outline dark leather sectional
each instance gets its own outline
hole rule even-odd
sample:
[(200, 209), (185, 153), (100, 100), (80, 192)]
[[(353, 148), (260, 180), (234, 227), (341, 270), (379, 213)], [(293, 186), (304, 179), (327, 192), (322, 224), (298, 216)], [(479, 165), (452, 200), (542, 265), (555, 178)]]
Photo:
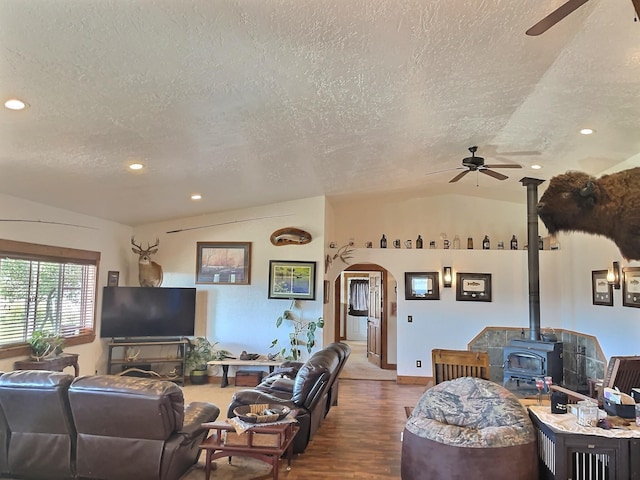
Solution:
[(253, 389), (244, 389), (235, 393), (228, 408), (227, 416), (230, 418), (234, 416), (233, 410), (239, 406), (253, 404), (275, 404), (287, 406), (298, 411), (297, 417), (300, 429), (294, 440), (293, 449), (294, 453), (302, 453), (332, 407), (338, 404), (338, 378), (351, 352), (351, 348), (346, 343), (336, 342), (316, 352), (305, 363), (293, 362), (285, 362)]
[(15, 478), (50, 479), (177, 480), (198, 460), (199, 446), (206, 433), (200, 423), (216, 420), (220, 409), (213, 404), (196, 402), (185, 406), (181, 389), (173, 383), (152, 379), (105, 375), (74, 377), (65, 373), (41, 371), (15, 371), (0, 375), (0, 471), (3, 477)]

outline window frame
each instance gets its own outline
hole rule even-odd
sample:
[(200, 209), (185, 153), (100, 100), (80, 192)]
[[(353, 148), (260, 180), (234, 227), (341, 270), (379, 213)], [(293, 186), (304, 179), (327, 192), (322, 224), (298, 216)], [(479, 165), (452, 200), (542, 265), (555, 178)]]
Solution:
[[(96, 337), (97, 309), (99, 280), (100, 252), (63, 247), (0, 239), (0, 256), (5, 254), (21, 256), (26, 260), (57, 262), (75, 262), (95, 265), (96, 269), (92, 327), (77, 335), (65, 337), (65, 347), (83, 344), (92, 343)], [(0, 359), (8, 358), (30, 354), (30, 345), (25, 342), (6, 346), (0, 346)]]

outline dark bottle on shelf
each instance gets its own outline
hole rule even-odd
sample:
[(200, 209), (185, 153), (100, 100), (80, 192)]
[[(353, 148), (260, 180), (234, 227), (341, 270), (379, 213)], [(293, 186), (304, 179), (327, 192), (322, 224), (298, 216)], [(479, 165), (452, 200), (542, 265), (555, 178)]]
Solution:
[(518, 250), (518, 241), (514, 233), (510, 242), (510, 249), (513, 250)]
[(544, 248), (544, 244), (542, 236), (538, 236), (538, 248), (539, 250), (543, 250)]
[(467, 249), (473, 249), (473, 239), (472, 237), (468, 237), (467, 242)]
[(380, 242), (380, 248), (387, 248), (387, 240), (385, 235), (383, 234), (381, 239)]
[(490, 248), (490, 240), (487, 234), (485, 236), (482, 243), (482, 249), (485, 250), (489, 250)]
[(417, 239), (416, 240), (416, 249), (422, 249), (423, 247), (423, 240), (421, 236), (422, 235), (418, 235)]

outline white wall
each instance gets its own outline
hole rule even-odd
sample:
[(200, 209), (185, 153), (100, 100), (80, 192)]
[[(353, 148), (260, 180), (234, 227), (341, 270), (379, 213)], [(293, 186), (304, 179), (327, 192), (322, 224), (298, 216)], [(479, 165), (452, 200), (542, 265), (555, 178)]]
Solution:
[[(591, 284), (591, 271), (610, 269), (613, 261), (618, 261), (621, 267), (640, 267), (640, 261), (625, 261), (615, 244), (610, 240), (603, 237), (577, 233), (559, 235), (562, 248), (562, 262), (559, 274), (562, 274), (563, 300), (560, 304), (564, 328), (596, 336), (607, 358), (616, 355), (640, 355), (640, 309), (622, 306), (622, 290), (613, 290), (614, 307), (592, 305)], [(546, 273), (541, 270), (541, 276)]]
[[(159, 251), (154, 260), (163, 266), (164, 276), (163, 286), (196, 286), (198, 291), (197, 302), (197, 335), (206, 335), (210, 340), (220, 342), (220, 347), (238, 354), (243, 350), (252, 353), (270, 353), (269, 346), (275, 337), (283, 345), (288, 345), (289, 325), (285, 324), (277, 329), (274, 322), (290, 304), (290, 300), (268, 299), (269, 260), (316, 261), (316, 301), (304, 301), (304, 319), (314, 320), (323, 315), (324, 231), (325, 201), (322, 196), (300, 200), (246, 209), (139, 226), (135, 228), (136, 240), (144, 242), (160, 239)], [(251, 285), (195, 285), (196, 242), (251, 242)], [(311, 243), (303, 245), (273, 246), (269, 239), (273, 232), (284, 227), (295, 227), (309, 232), (312, 237)], [(137, 264), (132, 253), (130, 277), (136, 281)], [(322, 332), (318, 339), (318, 346), (322, 345)], [(166, 232), (183, 229), (177, 233)]]
[[(328, 239), (342, 243), (353, 237), (360, 248), (368, 241), (373, 241), (374, 249), (358, 249), (352, 263), (371, 262), (387, 268), (398, 280), (398, 375), (429, 376), (431, 372), (430, 352), (432, 348), (465, 348), (468, 341), (486, 326), (528, 326), (529, 316), (527, 255), (525, 251), (496, 251), (497, 241), (504, 241), (506, 249), (512, 234), (517, 234), (521, 250), (526, 242), (526, 189), (523, 188), (523, 203), (519, 204), (456, 196), (427, 197), (417, 198), (408, 194), (369, 197), (360, 201), (331, 200), (335, 215), (335, 233)], [(640, 309), (622, 306), (622, 290), (614, 290), (614, 307), (593, 306), (591, 295), (591, 271), (611, 268), (612, 261), (619, 261), (622, 266), (640, 266), (638, 261), (626, 262), (612, 241), (606, 238), (577, 233), (559, 234), (560, 250), (540, 252), (541, 327), (563, 328), (597, 336), (606, 356), (640, 354)], [(493, 303), (455, 302), (455, 287), (441, 290), (441, 301), (404, 301), (404, 271), (438, 271), (449, 265), (457, 272), (493, 273)], [(458, 233), (464, 249), (469, 234), (474, 238), (475, 251), (431, 250), (427, 249), (429, 240), (439, 240), (444, 231), (450, 240)], [(394, 238), (415, 240), (418, 234), (423, 235), (425, 251), (392, 249), (391, 243)], [(484, 234), (491, 236), (492, 251), (478, 251)], [(382, 232), (386, 234), (390, 244), (387, 250), (377, 249)], [(540, 235), (548, 235), (544, 225), (539, 221)], [(328, 276), (332, 278), (339, 273), (339, 267), (330, 271)], [(422, 360), (423, 369), (415, 368), (415, 360)], [(406, 321), (407, 315), (414, 315), (413, 324)]]
[[(45, 223), (31, 223), (15, 221), (0, 221), (0, 238), (11, 240), (102, 252), (98, 274), (97, 311), (96, 321), (99, 329), (99, 315), (103, 288), (106, 284), (107, 271), (112, 270), (119, 271), (121, 283), (126, 282), (130, 259), (129, 238), (131, 234), (131, 227), (63, 210), (5, 195), (0, 194), (0, 220), (38, 220), (42, 222), (56, 222), (73, 224), (88, 228), (65, 225), (56, 225)], [(93, 374), (97, 370), (103, 373), (106, 365), (106, 355), (102, 341), (96, 340), (94, 343), (64, 348), (67, 352), (79, 354), (80, 374)], [(0, 370), (5, 371), (13, 369), (13, 362), (19, 358), (0, 359)]]
[[(366, 197), (356, 200), (330, 199), (335, 219), (335, 233), (327, 233), (327, 241), (336, 241), (340, 246), (353, 237), (356, 247), (364, 247), (366, 241), (371, 241), (374, 247), (378, 247), (381, 236), (385, 234), (391, 249), (393, 239), (412, 240), (415, 249), (415, 241), (418, 235), (422, 235), (426, 250), (430, 240), (436, 240), (441, 249), (440, 235), (445, 232), (449, 240), (453, 241), (454, 235), (458, 234), (465, 249), (468, 235), (473, 237), (475, 248), (481, 248), (481, 242), (484, 235), (489, 235), (493, 249), (497, 248), (497, 243), (502, 240), (507, 248), (512, 235), (516, 233), (522, 247), (526, 241), (526, 205), (453, 195), (416, 197), (413, 193)], [(526, 202), (526, 191), (523, 187), (523, 202)]]
[[(398, 281), (397, 303), (397, 354), (398, 376), (431, 376), (431, 350), (435, 348), (465, 349), (468, 342), (486, 326), (521, 326), (528, 329), (529, 321), (527, 263), (527, 251), (517, 251), (382, 249), (357, 249), (354, 253), (354, 263), (374, 263), (386, 268)], [(455, 301), (455, 280), (452, 288), (440, 288), (440, 300), (405, 300), (404, 272), (441, 272), (444, 265), (452, 265), (454, 275), (459, 272), (492, 274), (492, 302), (467, 302)], [(540, 267), (546, 278), (540, 285), (542, 327), (561, 327), (561, 319), (558, 314), (559, 266), (559, 251), (543, 251), (540, 257)], [(330, 276), (339, 274), (341, 267), (335, 265), (329, 272)], [(416, 360), (422, 361), (422, 368), (416, 368)], [(411, 324), (407, 321), (409, 314), (414, 318)]]

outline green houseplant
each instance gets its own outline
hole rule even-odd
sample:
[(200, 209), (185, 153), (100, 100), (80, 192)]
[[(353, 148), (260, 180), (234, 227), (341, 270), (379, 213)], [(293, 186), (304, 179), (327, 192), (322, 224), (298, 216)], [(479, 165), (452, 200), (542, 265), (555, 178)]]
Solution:
[(28, 341), (31, 349), (31, 356), (36, 360), (40, 360), (61, 353), (64, 343), (64, 338), (57, 335), (53, 335), (47, 331), (38, 330), (33, 332)]
[(207, 362), (213, 360), (222, 360), (232, 355), (229, 351), (215, 348), (219, 342), (211, 343), (206, 337), (198, 337), (189, 341), (185, 361), (185, 367), (190, 376), (192, 384), (203, 384), (208, 382), (207, 373), (208, 369)]
[[(315, 335), (317, 328), (324, 328), (324, 319), (321, 317), (314, 321), (308, 321), (303, 318), (303, 307), (301, 302), (297, 300), (293, 300), (289, 308), (284, 311), (276, 320), (276, 327), (280, 327), (285, 320), (291, 322), (294, 331), (289, 333), (289, 347), (283, 347), (278, 353), (288, 360), (299, 360), (301, 357), (301, 347), (306, 347), (307, 352), (310, 354), (315, 344)], [(279, 347), (277, 338), (273, 340), (270, 348)], [(289, 349), (288, 355), (287, 348)]]

